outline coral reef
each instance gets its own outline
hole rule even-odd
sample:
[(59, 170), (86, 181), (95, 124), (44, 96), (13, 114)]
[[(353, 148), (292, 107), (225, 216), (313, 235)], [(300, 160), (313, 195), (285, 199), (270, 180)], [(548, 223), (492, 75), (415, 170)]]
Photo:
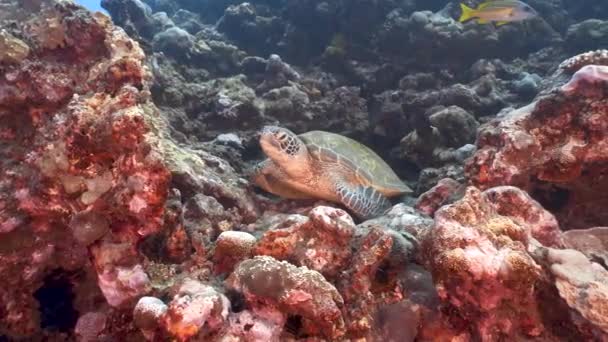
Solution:
[[(111, 18), (63, 0), (4, 0), (0, 2), (0, 332), (0, 341), (26, 340), (129, 341), (497, 341), (508, 339), (538, 341), (602, 341), (607, 339), (608, 270), (606, 152), (608, 80), (608, 52), (596, 49), (606, 41), (606, 21), (592, 18), (586, 7), (601, 15), (608, 7), (600, 1), (530, 1), (540, 17), (500, 26), (458, 22), (457, 3), (444, 1), (188, 0), (102, 0)], [(384, 215), (361, 222), (334, 202), (279, 199), (255, 188), (248, 176), (260, 157), (258, 130), (266, 124), (278, 124), (299, 133), (319, 128), (354, 138), (378, 152), (416, 192), (395, 200)]]
[[(505, 336), (514, 336), (518, 339), (562, 340), (585, 339), (602, 336), (606, 324), (601, 314), (608, 293), (603, 284), (607, 271), (598, 264), (590, 262), (582, 253), (564, 248), (564, 242), (555, 218), (520, 189), (509, 186), (501, 186), (482, 191), (474, 187), (468, 188), (464, 197), (456, 203), (443, 207), (435, 213), (435, 225), (424, 242), (424, 251), (440, 296), (451, 310), (458, 312), (460, 325), (468, 330), (471, 337), (483, 340), (499, 340)], [(574, 314), (563, 308), (566, 304), (581, 315)], [(571, 326), (566, 331), (558, 326)]]
[(485, 339), (496, 340), (500, 335), (511, 336), (538, 336), (543, 330), (538, 305), (534, 299), (534, 287), (541, 277), (540, 268), (526, 251), (531, 239), (537, 239), (549, 246), (560, 246), (559, 229), (553, 216), (546, 212), (525, 193), (515, 187), (498, 187), (481, 192), (475, 188), (468, 188), (465, 195), (459, 202), (444, 207), (435, 213), (435, 227), (430, 231), (425, 252), (440, 296), (459, 312), (463, 320), (474, 327), (474, 331)]
[[(392, 164), (405, 165), (400, 175), (415, 180), (417, 168), (435, 167), (439, 164), (459, 165), (472, 152), (465, 145), (473, 143), (475, 128), (480, 118), (493, 115), (504, 107), (526, 104), (540, 89), (540, 79), (554, 67), (556, 56), (566, 56), (559, 50), (559, 34), (541, 20), (534, 21), (532, 31), (521, 25), (513, 25), (496, 30), (484, 25), (459, 24), (455, 19), (454, 9), (442, 1), (428, 3), (385, 1), (324, 3), (314, 1), (252, 2), (220, 1), (160, 1), (106, 0), (104, 5), (119, 26), (140, 40), (147, 49), (155, 80), (152, 90), (154, 101), (169, 120), (173, 137), (184, 143), (201, 143), (213, 154), (220, 148), (238, 172), (250, 166), (259, 155), (255, 133), (262, 125), (278, 123), (298, 133), (316, 129), (335, 131), (357, 139), (380, 150)], [(412, 121), (428, 112), (428, 116), (436, 115), (431, 124), (438, 124), (444, 141), (432, 149), (425, 150), (418, 146), (412, 131), (420, 126)], [(218, 147), (213, 139), (224, 133), (237, 134), (243, 148)], [(454, 134), (459, 128), (466, 129), (470, 134)], [(464, 74), (471, 69), (473, 77)]]
[[(96, 17), (72, 4), (44, 3), (38, 15), (32, 15), (22, 22), (22, 38), (31, 48), (29, 55), (23, 54), (20, 63), (4, 66), (0, 83), (0, 119), (2, 123), (1, 214), (3, 241), (0, 272), (4, 275), (2, 282), (1, 333), (11, 336), (29, 336), (45, 326), (59, 325), (58, 329), (66, 329), (65, 323), (49, 321), (45, 316), (44, 299), (35, 300), (36, 294), (47, 285), (49, 275), (58, 272), (66, 279), (63, 286), (69, 292), (74, 288), (76, 298), (67, 300), (86, 305), (79, 310), (86, 310), (96, 296), (103, 295), (110, 306), (118, 307), (149, 290), (149, 282), (135, 248), (142, 238), (160, 229), (170, 173), (163, 163), (150, 149), (145, 121), (145, 94), (141, 89), (146, 77), (143, 65), (143, 52), (123, 31), (113, 27), (107, 17)], [(101, 293), (83, 292), (91, 278), (81, 275), (95, 271)]]
[[(605, 120), (607, 75), (605, 66), (585, 65), (576, 72), (568, 83), (549, 92), (530, 104), (513, 111), (503, 117), (496, 119), (480, 130), (477, 142), (478, 149), (472, 159), (467, 162), (467, 176), (471, 183), (483, 189), (499, 185), (515, 185), (529, 192), (558, 217), (563, 229), (588, 228), (605, 222), (604, 211), (600, 208), (605, 198), (606, 183), (600, 175), (606, 172), (603, 160), (606, 138), (603, 120)], [(563, 65), (579, 64), (578, 60), (585, 60), (589, 58), (585, 55)]]
[[(579, 314), (604, 333), (608, 333), (608, 322), (605, 315), (606, 310), (608, 310), (608, 271), (597, 263), (590, 262), (582, 253), (572, 250), (561, 250), (549, 249), (547, 256), (548, 262), (551, 264), (550, 269), (555, 278), (555, 283), (560, 295), (568, 304), (572, 309), (576, 310)], [(596, 336), (600, 337), (602, 333), (596, 331)]]
[(342, 298), (334, 286), (327, 282), (319, 272), (309, 270), (305, 267), (298, 268), (284, 261), (280, 262), (270, 256), (257, 256), (252, 259), (244, 261), (239, 265), (226, 281), (228, 287), (243, 293), (245, 300), (254, 312), (267, 311), (266, 315), (275, 311), (282, 316), (283, 321), (287, 320), (287, 315), (300, 315), (303, 333), (313, 335), (319, 335), (332, 339), (338, 338), (344, 334), (344, 323), (341, 310), (344, 303)]
[[(97, 325), (100, 334), (111, 336), (121, 309), (132, 307), (139, 297), (153, 290), (146, 258), (137, 247), (166, 228), (165, 208), (171, 183), (186, 201), (196, 194), (214, 194), (214, 200), (222, 212), (223, 225), (229, 225), (230, 218), (245, 222), (256, 216), (256, 208), (244, 189), (237, 188), (239, 179), (226, 163), (202, 152), (181, 148), (167, 138), (168, 128), (150, 101), (148, 86), (151, 76), (144, 65), (144, 54), (137, 44), (101, 14), (95, 16), (74, 4), (50, 1), (41, 3), (40, 11), (29, 15), (22, 21), (19, 41), (13, 40), (6, 56), (20, 56), (2, 67), (0, 86), (0, 120), (2, 124), (0, 217), (2, 240), (0, 273), (5, 276), (1, 282), (0, 334), (16, 337), (32, 336), (44, 328), (67, 332), (77, 323), (70, 313), (56, 313), (48, 306), (57, 301), (68, 310), (91, 313), (98, 302), (107, 303), (99, 315), (109, 315), (105, 322), (96, 316), (77, 320), (82, 325)], [(185, 223), (191, 236), (203, 228), (198, 221), (194, 227)], [(30, 46), (29, 53), (19, 53), (21, 46)], [(170, 227), (174, 239), (180, 228)], [(9, 4), (18, 9), (20, 3)]]
[(329, 278), (337, 276), (347, 265), (350, 260), (351, 254), (349, 247), (350, 241), (354, 234), (355, 225), (351, 217), (343, 210), (321, 206), (311, 209), (308, 217), (301, 215), (292, 215), (284, 218), (284, 222), (279, 224), (280, 229), (273, 229), (266, 231), (254, 248), (254, 254), (271, 256), (279, 260), (288, 260), (297, 265), (301, 265), (317, 271)]
[(567, 247), (577, 250), (586, 255), (589, 259), (607, 267), (608, 267), (608, 228), (604, 227), (596, 227), (587, 229), (571, 230), (564, 233), (564, 240)]

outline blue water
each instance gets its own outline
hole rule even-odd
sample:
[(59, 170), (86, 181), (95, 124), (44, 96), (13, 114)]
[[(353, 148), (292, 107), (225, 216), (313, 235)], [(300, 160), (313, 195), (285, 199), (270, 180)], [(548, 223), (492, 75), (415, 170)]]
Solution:
[(100, 4), (101, 0), (75, 0), (75, 2), (79, 4), (84, 6), (92, 11), (99, 11), (106, 12), (101, 6)]

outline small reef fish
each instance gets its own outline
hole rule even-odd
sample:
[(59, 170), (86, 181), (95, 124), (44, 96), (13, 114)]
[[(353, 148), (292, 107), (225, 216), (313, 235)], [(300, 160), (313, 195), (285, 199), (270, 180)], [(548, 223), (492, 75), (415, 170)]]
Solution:
[(496, 22), (497, 27), (503, 25), (509, 22), (520, 21), (534, 17), (538, 15), (536, 11), (530, 6), (521, 1), (513, 0), (490, 0), (482, 3), (475, 9), (469, 7), (461, 3), (462, 14), (458, 22), (464, 22), (473, 19), (477, 19), (478, 24), (482, 24), (490, 22)]

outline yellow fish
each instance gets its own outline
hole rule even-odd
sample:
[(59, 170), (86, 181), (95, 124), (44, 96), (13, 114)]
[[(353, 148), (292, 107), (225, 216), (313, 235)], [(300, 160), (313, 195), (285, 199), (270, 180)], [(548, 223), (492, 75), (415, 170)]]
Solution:
[(462, 14), (458, 22), (464, 22), (473, 19), (477, 19), (478, 24), (482, 24), (490, 22), (496, 22), (498, 26), (503, 25), (509, 22), (520, 21), (534, 17), (538, 15), (536, 11), (530, 6), (521, 1), (513, 0), (490, 0), (482, 3), (475, 9), (469, 7), (461, 3)]

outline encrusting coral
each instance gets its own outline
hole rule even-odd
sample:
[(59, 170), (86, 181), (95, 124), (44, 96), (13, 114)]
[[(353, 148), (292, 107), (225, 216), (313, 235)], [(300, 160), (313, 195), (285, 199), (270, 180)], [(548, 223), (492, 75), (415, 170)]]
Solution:
[[(0, 119), (2, 123), (1, 211), (3, 249), (1, 255), (2, 311), (11, 314), (1, 315), (2, 333), (11, 336), (29, 336), (40, 328), (37, 304), (34, 299), (34, 290), (44, 286), (44, 277), (57, 268), (69, 275), (92, 266), (96, 270), (101, 291), (110, 305), (118, 306), (148, 290), (147, 277), (143, 272), (135, 246), (143, 237), (158, 230), (160, 226), (170, 173), (160, 159), (152, 153), (146, 139), (145, 109), (141, 101), (147, 96), (141, 89), (146, 77), (141, 49), (120, 30), (114, 28), (106, 17), (94, 16), (72, 4), (45, 2), (38, 16), (32, 15), (23, 22), (24, 41), (31, 43), (32, 51), (21, 63), (4, 66), (0, 83)], [(75, 301), (85, 303), (84, 292), (76, 295)], [(65, 58), (54, 58), (56, 53), (62, 54)], [(91, 266), (87, 253), (93, 258)], [(93, 292), (86, 296), (100, 295)]]
[(540, 305), (535, 297), (535, 289), (542, 276), (541, 268), (527, 252), (531, 240), (537, 240), (545, 245), (558, 247), (562, 245), (559, 228), (554, 217), (522, 191), (514, 187), (504, 187), (488, 188), (484, 193), (473, 187), (468, 188), (463, 198), (457, 202), (439, 209), (435, 214), (435, 225), (426, 238), (424, 252), (441, 298), (458, 312), (465, 324), (472, 324), (474, 334), (493, 341), (503, 336), (538, 336), (544, 332)]
[(608, 50), (595, 50), (591, 51), (577, 55), (566, 60), (559, 65), (559, 68), (565, 70), (572, 72), (576, 72), (584, 66), (589, 65), (608, 65)]
[[(606, 217), (603, 205), (607, 184), (602, 177), (594, 176), (605, 173), (606, 135), (608, 80), (607, 67), (602, 65), (582, 65), (565, 83), (542, 95), (532, 103), (513, 111), (481, 128), (478, 135), (476, 152), (466, 165), (466, 173), (470, 183), (483, 189), (499, 185), (515, 185), (527, 191), (558, 217), (563, 229), (584, 228), (602, 224)], [(555, 77), (561, 77), (563, 70), (558, 70)]]

